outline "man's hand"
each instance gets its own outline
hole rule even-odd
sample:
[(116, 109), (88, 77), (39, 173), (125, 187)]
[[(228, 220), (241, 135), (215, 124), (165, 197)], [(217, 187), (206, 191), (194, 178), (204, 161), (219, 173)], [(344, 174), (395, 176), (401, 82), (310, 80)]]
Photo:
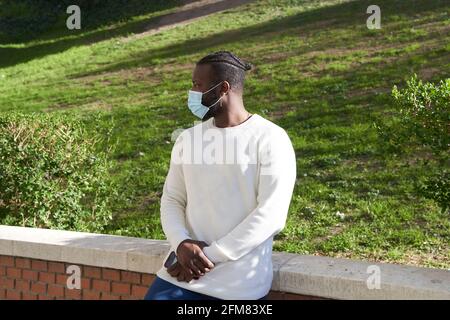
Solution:
[(177, 249), (177, 258), (178, 262), (187, 272), (190, 276), (195, 277), (203, 276), (207, 272), (214, 268), (214, 264), (209, 260), (203, 252), (203, 248), (209, 245), (203, 241), (199, 241), (187, 239), (181, 242)]
[(193, 279), (198, 279), (200, 278), (196, 276), (194, 277), (193, 275), (183, 268), (179, 262), (177, 262), (168, 268), (167, 269), (168, 273), (173, 277), (175, 277), (180, 281), (184, 281), (189, 282)]

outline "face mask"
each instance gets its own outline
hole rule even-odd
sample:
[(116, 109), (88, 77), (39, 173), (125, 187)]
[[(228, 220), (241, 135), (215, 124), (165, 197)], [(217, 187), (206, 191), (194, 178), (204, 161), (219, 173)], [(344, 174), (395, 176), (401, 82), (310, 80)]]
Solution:
[(209, 108), (213, 106), (218, 103), (221, 99), (223, 97), (221, 97), (215, 102), (211, 105), (210, 106), (206, 106), (202, 104), (202, 96), (215, 88), (221, 84), (222, 83), (222, 81), (205, 92), (204, 93), (196, 91), (190, 90), (189, 89), (188, 98), (188, 106), (192, 113), (201, 119), (204, 117), (209, 110)]

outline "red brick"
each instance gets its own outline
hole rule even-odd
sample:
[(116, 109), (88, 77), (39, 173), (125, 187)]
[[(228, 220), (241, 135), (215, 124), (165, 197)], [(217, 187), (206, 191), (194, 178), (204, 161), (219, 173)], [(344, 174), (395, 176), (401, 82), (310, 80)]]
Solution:
[(45, 283), (37, 282), (33, 282), (35, 283), (31, 283), (31, 292), (39, 294), (45, 294), (46, 292), (47, 285)]
[(121, 300), (142, 300), (142, 298), (134, 296), (120, 296)]
[(144, 297), (147, 292), (149, 288), (144, 286), (133, 285), (131, 295), (140, 298), (144, 298)]
[(48, 270), (49, 272), (60, 273), (65, 273), (66, 271), (64, 263), (56, 262), (49, 262), (48, 265)]
[(21, 258), (17, 257), (15, 260), (15, 266), (18, 268), (26, 269), (30, 269), (31, 267), (31, 260), (27, 258)]
[(22, 292), (22, 300), (36, 300), (38, 299), (38, 295), (26, 292)]
[(18, 279), (16, 280), (15, 289), (24, 292), (28, 292), (30, 289), (30, 281), (26, 280), (20, 280)]
[(81, 278), (81, 289), (86, 290), (90, 290), (91, 288), (91, 279), (87, 278)]
[(10, 267), (8, 267), (6, 271), (7, 276), (10, 278), (21, 278), (21, 269)]
[(101, 293), (99, 292), (87, 290), (83, 290), (82, 297), (83, 295), (83, 300), (100, 300), (100, 295)]
[(43, 272), (39, 272), (39, 281), (51, 284), (53, 284), (55, 283), (55, 279), (56, 277), (54, 273)]
[(33, 270), (22, 270), (22, 278), (26, 280), (32, 280), (37, 281), (38, 279), (38, 272)]
[(284, 300), (284, 296), (285, 294), (284, 292), (274, 291), (270, 291), (268, 295), (267, 300)]
[(320, 298), (312, 296), (297, 294), (285, 293), (285, 300), (322, 300), (324, 299)]
[(2, 300), (6, 299), (6, 289), (4, 289), (0, 288), (0, 300)]
[(305, 300), (302, 297), (302, 295), (298, 295), (286, 293), (284, 295), (284, 299), (287, 300)]
[(36, 260), (32, 260), (32, 269), (34, 270), (43, 271), (47, 271), (47, 263), (46, 261)]
[(94, 279), (93, 281), (92, 279), (92, 288), (97, 291), (109, 292), (111, 290), (110, 283), (109, 281), (103, 280), (98, 280)]
[(80, 300), (81, 298), (81, 290), (77, 289), (71, 289), (65, 288), (65, 297), (69, 299), (73, 299)]
[(102, 278), (106, 280), (120, 281), (120, 274), (119, 270), (118, 270), (103, 268), (102, 273)]
[(142, 285), (146, 286), (150, 286), (153, 282), (155, 279), (155, 275), (147, 274), (142, 274)]
[(124, 283), (119, 283), (113, 282), (112, 285), (112, 290), (111, 290), (113, 294), (128, 295), (130, 295), (130, 284)]
[(6, 290), (6, 299), (11, 300), (20, 300), (21, 298), (21, 293), (17, 291), (11, 290)]
[(4, 266), (13, 267), (14, 265), (14, 258), (10, 256), (0, 256), (0, 265)]
[(7, 289), (14, 289), (14, 279), (9, 279), (5, 277), (0, 277), (0, 288)]
[(83, 275), (88, 278), (99, 279), (101, 278), (101, 268), (95, 267), (84, 267), (83, 270)]
[(121, 281), (124, 282), (135, 284), (140, 284), (141, 282), (141, 274), (136, 272), (125, 271), (121, 271)]
[(38, 295), (38, 300), (53, 300), (56, 298), (48, 296), (44, 294), (40, 294), (42, 295)]
[(68, 275), (58, 274), (56, 276), (56, 282), (55, 280), (56, 284), (57, 284), (65, 286), (67, 285)]
[(120, 300), (120, 296), (115, 296), (105, 292), (102, 292), (101, 295), (101, 300)]
[(6, 267), (2, 266), (0, 266), (0, 277), (5, 276), (6, 276)]
[(48, 286), (48, 291), (47, 289), (48, 296), (57, 297), (63, 297), (64, 295), (64, 287), (58, 285), (50, 284)]

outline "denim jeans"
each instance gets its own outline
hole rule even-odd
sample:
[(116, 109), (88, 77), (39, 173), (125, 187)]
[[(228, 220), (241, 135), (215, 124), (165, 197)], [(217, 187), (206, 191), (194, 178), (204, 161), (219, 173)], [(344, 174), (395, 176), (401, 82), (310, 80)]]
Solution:
[[(223, 300), (218, 298), (199, 293), (179, 287), (158, 277), (157, 276), (151, 285), (144, 298), (144, 300)], [(257, 300), (266, 300), (267, 295), (263, 297)]]

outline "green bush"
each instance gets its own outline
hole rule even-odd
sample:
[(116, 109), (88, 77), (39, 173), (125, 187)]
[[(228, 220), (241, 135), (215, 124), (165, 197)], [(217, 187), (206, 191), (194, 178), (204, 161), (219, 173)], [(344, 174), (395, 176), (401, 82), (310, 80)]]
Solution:
[(7, 113), (0, 115), (0, 224), (96, 232), (102, 231), (112, 218), (108, 203), (115, 194), (115, 188), (109, 177), (110, 163), (108, 159), (108, 151), (97, 150), (102, 138), (87, 131), (80, 119), (62, 114), (47, 114), (35, 113), (31, 114)]
[(403, 90), (399, 90), (395, 85), (393, 89), (392, 94), (400, 111), (401, 120), (401, 125), (406, 129), (407, 137), (411, 138), (411, 134), (418, 143), (430, 147), (436, 155), (441, 152), (448, 152), (450, 144), (449, 126), (450, 116), (450, 78), (440, 82), (438, 85), (431, 83), (422, 83), (415, 74), (407, 83), (407, 87)]
[(416, 190), (425, 197), (434, 200), (444, 211), (448, 209), (450, 204), (449, 192), (450, 188), (449, 166), (450, 136), (449, 132), (450, 122), (450, 79), (441, 80), (437, 85), (429, 82), (424, 83), (414, 75), (407, 83), (407, 87), (401, 90), (394, 86), (392, 93), (398, 113), (389, 120), (377, 121), (375, 125), (383, 141), (387, 143), (388, 149), (397, 153), (402, 153), (408, 150), (413, 146), (429, 151), (432, 155), (432, 159), (428, 158), (423, 159), (422, 165), (428, 165), (431, 161), (435, 162), (434, 166), (437, 170), (430, 168), (428, 176), (423, 180), (415, 182)]

